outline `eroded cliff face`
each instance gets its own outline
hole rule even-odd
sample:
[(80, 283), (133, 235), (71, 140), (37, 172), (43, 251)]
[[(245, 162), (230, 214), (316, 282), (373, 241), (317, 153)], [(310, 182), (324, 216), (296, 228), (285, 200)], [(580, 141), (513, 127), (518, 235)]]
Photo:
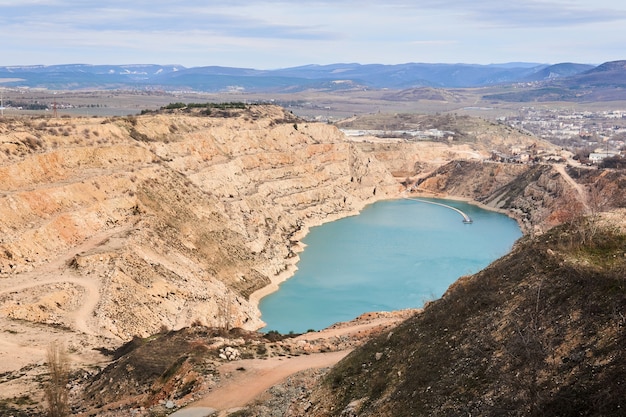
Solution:
[(310, 226), (358, 212), (367, 203), (398, 194), (398, 184), (381, 163), (366, 156), (331, 125), (304, 123), (276, 106), (253, 106), (247, 109), (232, 109), (215, 116), (175, 113), (111, 119), (88, 118), (72, 119), (3, 120), (0, 124), (0, 320), (20, 319), (27, 323), (55, 324), (69, 332), (125, 340), (155, 333), (162, 327), (179, 328), (194, 322), (220, 326), (258, 328), (261, 324), (253, 293), (291, 274), (297, 256), (298, 238)]
[(581, 215), (588, 214), (587, 199), (588, 190), (576, 183), (564, 172), (564, 168), (549, 164), (528, 165), (495, 163), (472, 161), (452, 161), (419, 180), (414, 188), (418, 190), (444, 196), (448, 195), (465, 198), (482, 204), (491, 209), (500, 210), (517, 220), (526, 233), (542, 232), (556, 225)]

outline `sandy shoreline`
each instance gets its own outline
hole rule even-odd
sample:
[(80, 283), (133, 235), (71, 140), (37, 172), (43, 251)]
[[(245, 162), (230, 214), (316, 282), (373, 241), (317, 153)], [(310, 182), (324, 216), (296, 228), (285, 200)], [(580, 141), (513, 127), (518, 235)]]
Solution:
[(292, 248), (296, 256), (287, 259), (286, 266), (282, 272), (270, 278), (270, 284), (252, 293), (249, 298), (250, 303), (254, 305), (259, 313), (258, 321), (262, 322), (262, 325), (252, 330), (258, 330), (266, 325), (260, 318), (259, 302), (262, 298), (277, 291), (280, 285), (294, 275), (298, 269), (297, 264), (300, 259), (299, 255), (307, 246), (301, 241), (309, 233), (311, 228), (345, 218), (358, 215), (367, 205), (381, 201), (398, 199), (396, 198), (382, 198), (370, 201), (360, 207), (356, 210), (342, 214), (331, 215), (322, 220), (314, 221), (304, 225), (293, 237), (298, 243)]

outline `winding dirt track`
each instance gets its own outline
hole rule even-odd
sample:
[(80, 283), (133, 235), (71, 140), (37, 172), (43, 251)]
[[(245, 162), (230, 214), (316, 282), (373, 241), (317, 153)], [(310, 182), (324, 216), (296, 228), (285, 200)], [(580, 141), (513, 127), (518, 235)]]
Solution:
[[(50, 285), (69, 283), (82, 290), (79, 307), (75, 310), (66, 312), (66, 318), (73, 331), (77, 331), (85, 335), (93, 335), (95, 331), (89, 326), (89, 321), (100, 299), (100, 283), (97, 278), (90, 279), (74, 274), (67, 266), (67, 262), (78, 253), (85, 252), (98, 248), (106, 248), (113, 244), (110, 240), (113, 236), (127, 231), (128, 227), (122, 227), (107, 230), (93, 236), (80, 245), (57, 257), (53, 261), (40, 265), (31, 271), (18, 274), (0, 281), (0, 296), (16, 292), (24, 293), (30, 290), (34, 291)], [(22, 321), (13, 321), (0, 316), (1, 327), (7, 332), (0, 341), (0, 372), (15, 371), (25, 366), (36, 358), (35, 362), (43, 361), (51, 340), (59, 339), (64, 340), (72, 337), (73, 333), (50, 327)], [(77, 357), (72, 357), (75, 362), (83, 362)]]

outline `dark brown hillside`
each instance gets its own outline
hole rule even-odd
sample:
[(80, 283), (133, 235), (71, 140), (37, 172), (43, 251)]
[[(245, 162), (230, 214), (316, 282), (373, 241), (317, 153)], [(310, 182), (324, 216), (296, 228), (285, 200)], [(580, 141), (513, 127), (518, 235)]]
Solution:
[(597, 228), (597, 223), (579, 223), (556, 228), (536, 239), (524, 238), (511, 253), (476, 275), (461, 279), (441, 298), (391, 332), (373, 340), (338, 364), (329, 374), (312, 398), (316, 416), (449, 416), (470, 415), (493, 416), (624, 416), (626, 400), (626, 236), (614, 230)]

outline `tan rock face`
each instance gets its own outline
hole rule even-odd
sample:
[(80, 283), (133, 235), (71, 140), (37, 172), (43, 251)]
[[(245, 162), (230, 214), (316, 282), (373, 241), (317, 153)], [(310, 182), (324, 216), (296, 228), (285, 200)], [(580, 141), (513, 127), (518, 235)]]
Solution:
[(233, 110), (223, 118), (186, 114), (164, 114), (112, 119), (85, 118), (77, 119), (5, 120), (0, 123), (0, 320), (18, 318), (28, 322), (56, 324), (71, 333), (125, 340), (154, 333), (162, 327), (178, 328), (194, 322), (252, 329), (261, 326), (254, 296), (250, 302), (250, 294), (282, 279), (292, 271), (298, 249), (297, 240), (309, 226), (355, 213), (371, 201), (396, 195), (399, 186), (381, 163), (367, 156), (332, 126), (300, 122), (276, 106), (253, 106), (246, 110)]

